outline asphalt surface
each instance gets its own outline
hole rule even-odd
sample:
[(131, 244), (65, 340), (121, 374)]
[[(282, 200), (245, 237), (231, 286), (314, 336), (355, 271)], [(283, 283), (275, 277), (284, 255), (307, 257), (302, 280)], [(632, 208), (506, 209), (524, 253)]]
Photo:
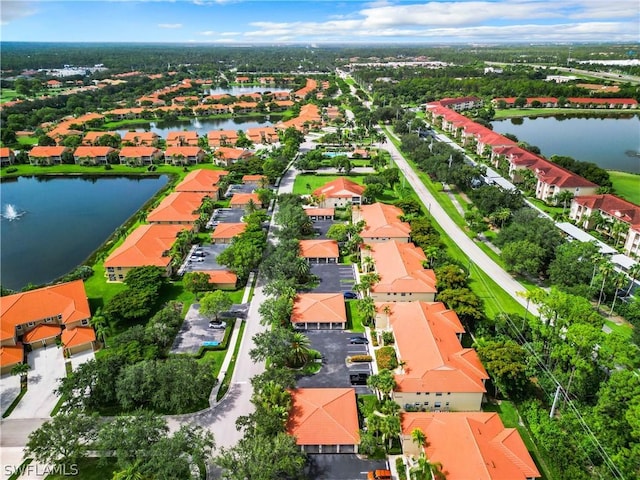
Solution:
[(338, 293), (346, 291), (352, 291), (355, 283), (355, 274), (352, 265), (334, 264), (311, 264), (310, 269), (311, 273), (319, 277), (319, 283), (308, 291), (315, 293)]
[[(179, 353), (196, 354), (205, 341), (216, 341), (221, 343), (224, 337), (225, 329), (217, 329), (209, 328), (209, 319), (199, 313), (200, 303), (191, 304), (179, 331), (175, 338), (171, 349), (171, 353), (181, 354)], [(225, 320), (228, 326), (234, 324), (232, 319)]]
[[(346, 331), (329, 330), (309, 330), (304, 333), (309, 337), (312, 349), (319, 351), (323, 356), (322, 367), (318, 373), (309, 376), (299, 377), (296, 385), (301, 388), (339, 388), (352, 387), (349, 375), (353, 373), (371, 373), (370, 364), (366, 363), (358, 363), (347, 366), (346, 360), (347, 356), (370, 354), (369, 346), (365, 344), (349, 344), (349, 337), (361, 335)], [(353, 386), (358, 394), (368, 394), (373, 393), (365, 386)]]
[(308, 477), (317, 480), (349, 480), (366, 479), (368, 470), (388, 469), (387, 462), (383, 460), (371, 460), (363, 459), (354, 454), (309, 454), (309, 464), (306, 470)]

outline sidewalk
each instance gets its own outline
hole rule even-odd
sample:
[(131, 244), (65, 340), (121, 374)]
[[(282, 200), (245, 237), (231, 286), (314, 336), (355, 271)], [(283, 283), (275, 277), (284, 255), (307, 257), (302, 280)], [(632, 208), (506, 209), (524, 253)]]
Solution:
[[(235, 349), (236, 344), (241, 339), (239, 338), (242, 321), (235, 320), (234, 326), (228, 345), (227, 352), (218, 375), (216, 384), (210, 393), (209, 402), (210, 407), (215, 407), (219, 402), (217, 399), (217, 395), (229, 368)], [(254, 272), (251, 272), (247, 281), (242, 300), (243, 304), (248, 303), (251, 290), (255, 280), (255, 276)]]

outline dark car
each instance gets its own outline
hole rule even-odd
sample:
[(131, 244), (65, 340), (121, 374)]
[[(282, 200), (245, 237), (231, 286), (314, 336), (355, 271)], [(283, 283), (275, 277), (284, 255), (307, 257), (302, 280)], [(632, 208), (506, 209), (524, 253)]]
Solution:
[(350, 374), (350, 381), (351, 385), (365, 385), (367, 384), (367, 380), (369, 376), (367, 373), (357, 373), (355, 374)]
[(347, 291), (343, 292), (344, 299), (357, 299), (358, 297), (356, 293), (351, 291)]
[(352, 344), (368, 344), (369, 342), (367, 338), (362, 336), (357, 336), (355, 337), (350, 337), (349, 339), (349, 343)]

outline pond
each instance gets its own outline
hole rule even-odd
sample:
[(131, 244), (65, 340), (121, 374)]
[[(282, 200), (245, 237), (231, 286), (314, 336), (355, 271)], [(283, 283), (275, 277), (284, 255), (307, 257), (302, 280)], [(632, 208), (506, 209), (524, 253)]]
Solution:
[(118, 228), (168, 182), (168, 176), (152, 177), (22, 177), (14, 181), (2, 181), (0, 240), (2, 247), (0, 251), (0, 276), (3, 286), (17, 291), (29, 283), (38, 285), (49, 282), (71, 271), (80, 264)]
[(217, 119), (200, 119), (196, 118), (186, 121), (160, 122), (150, 122), (150, 128), (135, 128), (119, 129), (115, 131), (122, 137), (129, 131), (133, 130), (140, 131), (151, 131), (163, 138), (167, 138), (167, 133), (171, 131), (194, 130), (201, 136), (205, 135), (209, 132), (215, 130), (245, 130), (252, 128), (270, 126), (280, 121), (281, 116), (262, 116), (240, 117)]
[(516, 136), (519, 140), (538, 147), (543, 155), (548, 158), (554, 155), (568, 156), (577, 160), (592, 162), (606, 169), (640, 173), (640, 115), (631, 116), (623, 118), (601, 117), (578, 118), (568, 117), (517, 118), (491, 122), (495, 131), (501, 133), (510, 133)]

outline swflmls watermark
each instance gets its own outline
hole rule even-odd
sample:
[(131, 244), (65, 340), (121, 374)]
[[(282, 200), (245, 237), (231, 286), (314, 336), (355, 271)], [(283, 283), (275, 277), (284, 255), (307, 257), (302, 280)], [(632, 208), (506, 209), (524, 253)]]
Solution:
[(32, 477), (40, 477), (45, 478), (50, 475), (67, 476), (71, 477), (79, 475), (79, 469), (77, 464), (44, 465), (35, 463), (29, 463), (31, 464), (13, 465), (3, 465), (3, 471), (4, 475), (9, 476), (16, 475), (20, 476), (25, 475)]

